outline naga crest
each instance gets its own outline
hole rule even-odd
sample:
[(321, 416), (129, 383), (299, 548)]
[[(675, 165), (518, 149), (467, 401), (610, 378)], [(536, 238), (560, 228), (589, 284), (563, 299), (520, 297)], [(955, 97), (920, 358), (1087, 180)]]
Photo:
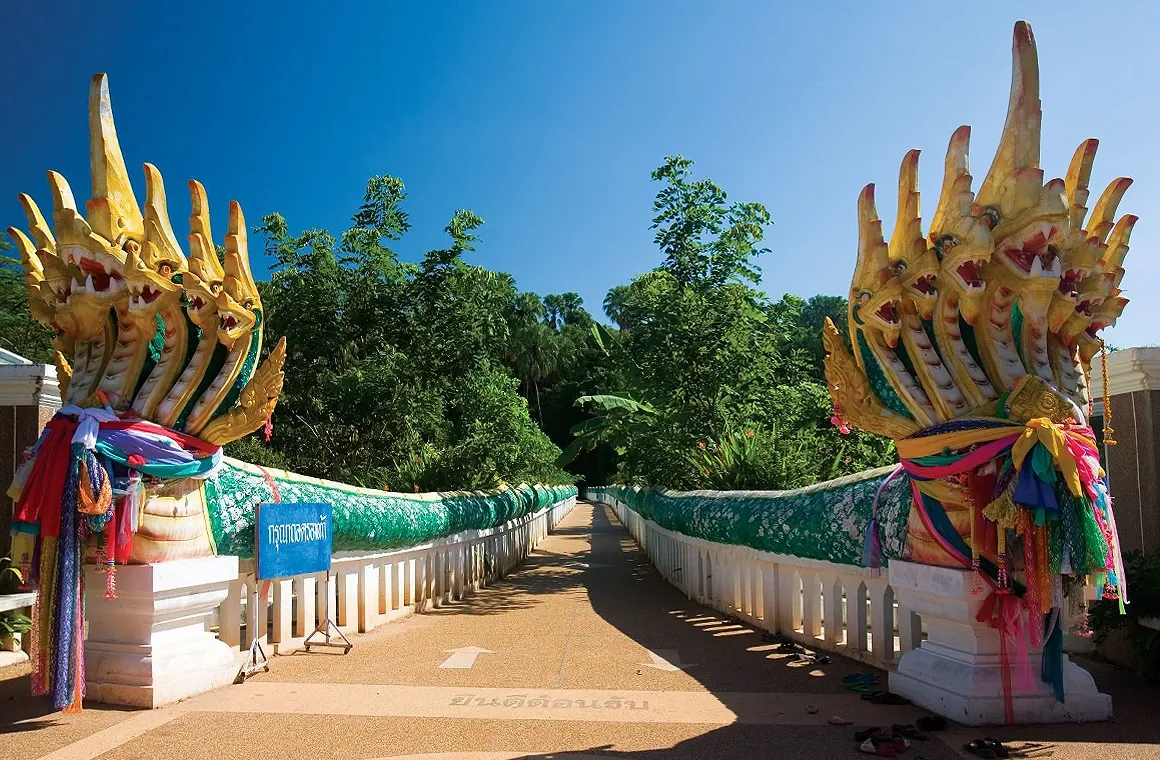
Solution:
[(192, 206), (187, 254), (171, 226), (163, 178), (156, 166), (145, 164), (146, 195), (143, 211), (133, 191), (117, 137), (106, 75), (99, 74), (92, 79), (89, 102), (91, 194), (81, 213), (68, 182), (58, 172), (47, 173), (53, 201), (52, 228), (30, 196), (20, 195), (30, 231), (7, 230), (19, 249), (32, 315), (55, 332), (65, 405), (107, 404), (122, 416), (146, 419), (219, 445), (235, 440), (266, 424), (283, 384), (284, 339), (259, 367), (263, 328), (263, 308), (249, 262), (245, 223), (239, 204), (231, 202), (223, 260), (219, 260), (212, 238), (206, 190), (194, 180), (189, 183)]
[(858, 197), (859, 252), (849, 295), (849, 345), (829, 320), (824, 327), (827, 378), (839, 420), (897, 440), (958, 417), (988, 415), (1028, 376), (1055, 395), (1078, 423), (1086, 423), (1090, 362), (1100, 347), (1099, 331), (1114, 324), (1127, 302), (1119, 288), (1135, 215), (1114, 220), (1117, 207), (1131, 180), (1116, 178), (1088, 211), (1089, 181), (1098, 141), (1089, 138), (1078, 147), (1064, 179), (1045, 180), (1040, 161), (1041, 115), (1037, 51), (1029, 24), (1020, 22), (1015, 25), (1010, 102), (1000, 144), (986, 176), (975, 192), (968, 164), (969, 127), (962, 126), (952, 135), (946, 155), (941, 192), (928, 233), (923, 233), (917, 188), (918, 150), (906, 154), (901, 166), (896, 221), (888, 244), (875, 206), (874, 185), (868, 185)]

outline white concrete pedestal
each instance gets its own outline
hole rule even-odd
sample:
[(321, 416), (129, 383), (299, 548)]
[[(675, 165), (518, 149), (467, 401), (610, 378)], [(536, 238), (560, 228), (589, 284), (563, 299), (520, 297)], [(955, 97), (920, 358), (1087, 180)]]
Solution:
[[(973, 571), (931, 566), (892, 560), (889, 567), (890, 582), (899, 605), (921, 614), (929, 636), (919, 647), (906, 653), (889, 677), (889, 689), (938, 714), (965, 725), (996, 725), (1005, 723), (1004, 701), (1000, 661), (1000, 633), (975, 619), (987, 594), (972, 595)], [(1013, 708), (1015, 724), (1100, 721), (1112, 718), (1111, 697), (1098, 691), (1091, 675), (1064, 656), (1065, 703), (1057, 702), (1049, 685), (1040, 681), (1040, 651), (1032, 648), (1031, 667), (1036, 690), (1025, 694), (1013, 683)]]
[(237, 671), (235, 653), (208, 630), (208, 619), (227, 596), (229, 583), (239, 578), (237, 557), (221, 556), (144, 565), (118, 566), (117, 571), (117, 600), (105, 599), (105, 569), (89, 565), (86, 578), (86, 615), (89, 629), (86, 644), (86, 700), (145, 708), (159, 707), (231, 683)]

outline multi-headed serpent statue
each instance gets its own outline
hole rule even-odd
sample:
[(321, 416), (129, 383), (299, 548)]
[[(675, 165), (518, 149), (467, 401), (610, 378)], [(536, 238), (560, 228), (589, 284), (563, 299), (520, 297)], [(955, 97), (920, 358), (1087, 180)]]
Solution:
[[(934, 565), (973, 568), (992, 623), (1012, 635), (1026, 618), (1034, 646), (1058, 640), (1065, 578), (1081, 579), (1104, 595), (1124, 597), (1122, 567), (1111, 506), (1089, 417), (1090, 362), (1101, 350), (1100, 330), (1114, 323), (1127, 302), (1119, 289), (1134, 216), (1113, 217), (1129, 180), (1114, 180), (1088, 213), (1088, 184), (1097, 141), (1081, 143), (1063, 180), (1045, 181), (1039, 165), (1041, 119), (1037, 56), (1028, 24), (1015, 28), (1013, 79), (1007, 121), (993, 163), (976, 191), (967, 164), (969, 128), (955, 130), (946, 155), (942, 189), (929, 229), (921, 229), (916, 150), (905, 155), (900, 173), (897, 218), (889, 242), (885, 241), (871, 184), (858, 198), (859, 246), (849, 301), (849, 343), (828, 320), (823, 329), (836, 422), (893, 438), (902, 463), (892, 476), (856, 477), (828, 487), (827, 494), (863, 504), (866, 564), (881, 563), (878, 519), (868, 519), (885, 491), (909, 500), (904, 536), (886, 555)], [(222, 259), (216, 253), (205, 189), (191, 180), (190, 231), (184, 248), (172, 228), (161, 173), (147, 163), (144, 211), (135, 198), (116, 136), (106, 77), (96, 76), (90, 94), (92, 197), (81, 212), (64, 177), (51, 171), (52, 226), (28, 195), (20, 195), (30, 233), (9, 229), (21, 255), (32, 314), (54, 330), (65, 405), (30, 452), (14, 483), (17, 560), (37, 577), (40, 590), (33, 637), (34, 691), (51, 694), (56, 708), (76, 708), (83, 691), (83, 562), (108, 565), (108, 595), (115, 594), (114, 566), (225, 554), (252, 555), (254, 504), (275, 499), (333, 503), (335, 550), (404, 547), (469, 528), (491, 527), (561, 497), (560, 489), (527, 486), (488, 494), (392, 494), (271, 471), (222, 457), (221, 446), (267, 425), (282, 387), (285, 341), (263, 355), (263, 308), (249, 262), (246, 225), (238, 203), (231, 203)], [(816, 523), (833, 523), (829, 499), (812, 503)]]

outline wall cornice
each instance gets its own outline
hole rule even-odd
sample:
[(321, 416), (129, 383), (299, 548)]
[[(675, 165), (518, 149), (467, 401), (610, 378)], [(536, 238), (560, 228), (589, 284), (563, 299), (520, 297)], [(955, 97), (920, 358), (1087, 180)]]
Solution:
[[(1107, 358), (1110, 395), (1114, 396), (1141, 391), (1160, 390), (1160, 347), (1137, 347), (1110, 352)], [(1092, 395), (1094, 399), (1102, 399), (1104, 391), (1099, 356), (1092, 361), (1091, 376)]]
[(58, 409), (62, 404), (56, 368), (50, 365), (0, 365), (0, 406), (43, 406)]

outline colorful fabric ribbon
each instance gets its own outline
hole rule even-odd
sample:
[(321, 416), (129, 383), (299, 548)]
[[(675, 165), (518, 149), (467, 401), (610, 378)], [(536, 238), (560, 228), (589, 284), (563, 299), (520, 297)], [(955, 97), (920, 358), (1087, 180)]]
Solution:
[(881, 530), (878, 519), (878, 507), (883, 493), (892, 480), (904, 473), (904, 468), (900, 464), (883, 480), (876, 491), (872, 508), (871, 519), (868, 523), (862, 557), (862, 565), (870, 569), (870, 577), (880, 577), (882, 566), (882, 545)]
[[(1022, 609), (1029, 610), (1031, 644), (1044, 646), (1043, 680), (1052, 684), (1057, 698), (1063, 701), (1062, 656), (1060, 648), (1059, 607), (1062, 603), (1060, 573), (1071, 571), (1108, 587), (1125, 602), (1123, 563), (1115, 533), (1115, 523), (1094, 437), (1090, 427), (1038, 417), (1022, 423), (1001, 417), (962, 418), (924, 430), (909, 438), (895, 441), (903, 469), (912, 480), (915, 506), (930, 534), (953, 558), (979, 569), (993, 588), (978, 618), (1000, 631), (1005, 693), (1010, 719), (1011, 661), (1019, 668), (1019, 688), (1031, 687), (1027, 638), (1022, 625)], [(955, 481), (965, 488), (972, 513), (972, 540), (968, 546), (947, 516), (940, 502), (923, 493), (922, 482), (942, 479)], [(1008, 579), (1006, 556), (1009, 535), (1021, 535), (1026, 586)], [(983, 553), (995, 555), (994, 563)]]
[(84, 545), (89, 536), (97, 536), (100, 553), (109, 570), (107, 596), (114, 596), (113, 566), (128, 559), (144, 498), (143, 476), (160, 479), (209, 478), (223, 462), (221, 448), (143, 420), (123, 419), (109, 408), (63, 407), (46, 427), (9, 491), (16, 502), (13, 531), (39, 544), (32, 563), (39, 593), (35, 604), (31, 647), (33, 695), (49, 694), (54, 710), (79, 711), (84, 693), (83, 586)]

